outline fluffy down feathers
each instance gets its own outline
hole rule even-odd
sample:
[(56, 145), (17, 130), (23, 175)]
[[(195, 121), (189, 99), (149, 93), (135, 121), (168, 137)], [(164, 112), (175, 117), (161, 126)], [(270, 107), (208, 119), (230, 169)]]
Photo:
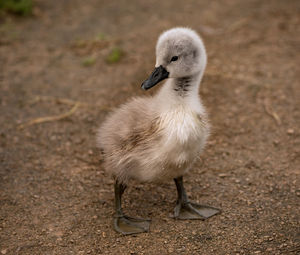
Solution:
[[(120, 182), (127, 183), (131, 178), (144, 182), (163, 181), (181, 176), (189, 170), (201, 152), (209, 134), (209, 126), (206, 113), (198, 94), (199, 86), (206, 64), (206, 53), (202, 41), (193, 30), (182, 28), (176, 28), (166, 32), (160, 36), (157, 46), (156, 66), (162, 65), (171, 74), (159, 92), (153, 97), (143, 97), (133, 99), (111, 113), (104, 122), (98, 132), (97, 143), (104, 153), (104, 166), (107, 172), (112, 174)], [(175, 63), (169, 60), (174, 55), (179, 57)]]

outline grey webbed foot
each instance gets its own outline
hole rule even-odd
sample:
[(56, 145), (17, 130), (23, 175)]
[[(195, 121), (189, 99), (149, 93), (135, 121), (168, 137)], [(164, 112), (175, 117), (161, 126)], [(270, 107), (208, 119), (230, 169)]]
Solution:
[(115, 194), (115, 215), (113, 221), (113, 225), (115, 230), (120, 233), (124, 235), (136, 234), (146, 232), (150, 231), (149, 230), (150, 224), (150, 220), (148, 219), (144, 219), (134, 218), (124, 215), (123, 211), (122, 210), (121, 201), (122, 195), (126, 189), (126, 185), (123, 184), (116, 181), (114, 186)]
[(176, 186), (178, 194), (178, 198), (176, 206), (174, 210), (174, 218), (179, 219), (199, 219), (204, 220), (217, 214), (221, 212), (221, 210), (216, 208), (204, 205), (197, 204), (189, 201), (186, 194), (183, 183), (183, 178), (181, 177), (177, 177), (179, 178), (174, 179)]
[(220, 213), (220, 210), (216, 208), (204, 205), (189, 202), (187, 203), (177, 203), (177, 204), (174, 210), (174, 215), (175, 219), (179, 219), (183, 220), (188, 219), (197, 219), (204, 220), (217, 214)]
[(150, 224), (150, 220), (146, 219), (140, 219), (129, 217), (125, 215), (121, 216), (115, 216), (114, 221), (114, 229), (118, 232), (124, 235), (136, 234), (146, 232), (150, 231), (149, 230)]

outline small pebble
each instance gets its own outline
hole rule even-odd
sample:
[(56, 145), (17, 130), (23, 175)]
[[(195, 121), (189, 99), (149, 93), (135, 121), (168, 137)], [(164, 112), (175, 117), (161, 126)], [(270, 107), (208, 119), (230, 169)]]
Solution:
[(169, 248), (168, 251), (169, 253), (173, 253), (174, 252), (173, 248)]

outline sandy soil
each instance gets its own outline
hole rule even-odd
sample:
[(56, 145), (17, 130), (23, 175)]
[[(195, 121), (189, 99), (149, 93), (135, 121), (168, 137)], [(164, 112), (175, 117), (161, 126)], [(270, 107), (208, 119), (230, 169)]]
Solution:
[[(241, 1), (235, 0), (213, 1), (155, 1), (130, 1), (86, 0), (60, 1), (38, 0), (35, 6), (33, 17), (20, 18), (6, 15), (0, 21), (0, 254), (224, 254), (300, 254), (300, 177), (299, 85), (300, 5), (298, 0), (280, 1)], [(201, 34), (206, 44), (209, 62), (200, 93), (210, 114), (213, 132), (202, 158), (186, 178), (186, 187), (193, 200), (222, 208), (223, 213), (206, 221), (176, 221), (169, 217), (173, 210), (176, 198), (175, 186), (171, 181), (161, 186), (133, 184), (124, 195), (127, 214), (152, 218), (151, 233), (122, 237), (111, 229), (111, 217), (113, 213), (113, 181), (105, 174), (95, 142), (95, 132), (109, 111), (133, 96), (145, 94), (140, 88), (141, 83), (153, 69), (155, 40), (163, 30), (179, 25), (192, 27)], [(19, 127), (20, 125), (45, 116), (57, 116), (69, 113), (61, 119)], [(111, 65), (105, 60), (113, 48), (121, 49), (123, 57)]]

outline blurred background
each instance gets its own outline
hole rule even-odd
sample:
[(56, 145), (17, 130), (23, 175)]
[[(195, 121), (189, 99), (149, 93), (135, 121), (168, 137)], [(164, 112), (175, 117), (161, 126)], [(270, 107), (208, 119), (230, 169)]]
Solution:
[[(68, 1), (32, 0), (0, 0), (0, 254), (298, 254), (300, 250), (300, 220), (299, 216), (300, 192), (299, 79), (300, 2), (296, 0), (281, 1), (241, 0), (210, 1), (206, 0), (167, 1), (105, 0)], [(102, 168), (100, 155), (95, 145), (95, 132), (110, 110), (134, 96), (154, 94), (158, 88), (145, 92), (140, 89), (140, 84), (151, 72), (155, 63), (155, 43), (161, 32), (176, 26), (189, 26), (201, 35), (205, 43), (208, 56), (208, 65), (199, 92), (210, 115), (213, 132), (205, 152), (188, 177), (186, 186), (193, 200), (223, 208), (222, 214), (204, 222), (194, 221), (190, 222), (176, 221), (170, 218), (176, 199), (175, 187), (172, 182), (161, 185), (132, 185), (125, 197), (124, 206), (135, 215), (152, 218), (151, 233), (134, 236), (121, 237), (111, 229), (111, 218), (113, 206), (112, 181)]]

